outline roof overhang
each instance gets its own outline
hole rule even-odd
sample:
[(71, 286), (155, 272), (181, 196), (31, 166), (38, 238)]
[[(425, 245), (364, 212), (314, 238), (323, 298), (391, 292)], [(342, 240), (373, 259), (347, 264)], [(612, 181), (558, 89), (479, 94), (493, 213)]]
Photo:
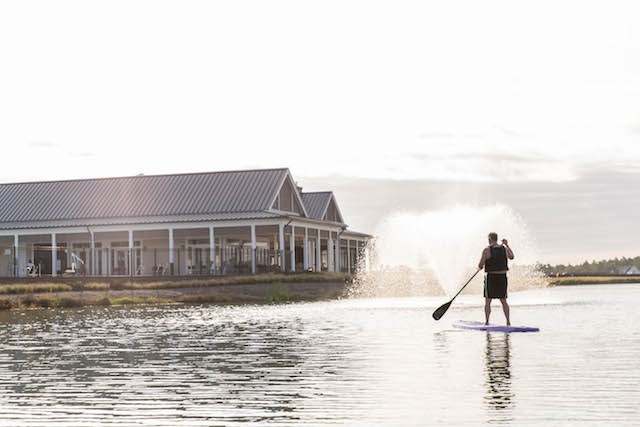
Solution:
[(242, 212), (224, 213), (181, 215), (149, 216), (135, 217), (103, 218), (73, 219), (42, 221), (33, 221), (0, 223), (0, 230), (46, 229), (51, 228), (78, 227), (121, 225), (145, 224), (166, 223), (187, 223), (209, 221), (226, 221), (260, 219), (275, 219), (284, 217), (284, 215), (272, 212), (267, 212), (259, 211), (257, 212)]

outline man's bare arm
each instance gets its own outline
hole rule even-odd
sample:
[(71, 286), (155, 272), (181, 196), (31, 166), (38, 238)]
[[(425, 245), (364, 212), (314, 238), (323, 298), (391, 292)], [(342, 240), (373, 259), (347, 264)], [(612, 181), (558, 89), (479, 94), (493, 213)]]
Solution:
[(515, 259), (514, 258), (514, 254), (510, 247), (508, 245), (508, 241), (505, 239), (502, 240), (502, 241), (504, 248), (505, 246), (507, 257), (511, 260)]
[(486, 261), (489, 257), (490, 252), (488, 248), (485, 248), (482, 253), (481, 258), (478, 265), (478, 269), (481, 270), (484, 266), (486, 262)]
[(510, 260), (513, 260), (514, 258), (514, 254), (510, 247), (506, 247), (506, 249), (507, 255)]

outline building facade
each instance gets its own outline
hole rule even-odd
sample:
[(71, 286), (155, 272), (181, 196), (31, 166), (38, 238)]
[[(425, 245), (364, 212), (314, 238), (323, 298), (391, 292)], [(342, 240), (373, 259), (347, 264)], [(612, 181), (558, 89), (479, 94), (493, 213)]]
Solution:
[(321, 271), (354, 272), (366, 257), (365, 243), (371, 236), (348, 230), (332, 191), (305, 193), (296, 184), (289, 169), (273, 169), (184, 174), (5, 184), (0, 185), (0, 276), (122, 276), (251, 274), (273, 271)]

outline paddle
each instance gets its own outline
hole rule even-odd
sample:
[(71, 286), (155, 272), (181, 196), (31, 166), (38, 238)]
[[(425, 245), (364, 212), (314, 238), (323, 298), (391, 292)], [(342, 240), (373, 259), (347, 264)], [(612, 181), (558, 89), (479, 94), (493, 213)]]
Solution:
[(458, 292), (450, 301), (444, 304), (437, 309), (433, 312), (432, 316), (436, 321), (440, 319), (446, 312), (452, 303), (455, 299), (462, 291), (473, 279), (478, 273), (480, 270), (479, 268), (473, 275)]

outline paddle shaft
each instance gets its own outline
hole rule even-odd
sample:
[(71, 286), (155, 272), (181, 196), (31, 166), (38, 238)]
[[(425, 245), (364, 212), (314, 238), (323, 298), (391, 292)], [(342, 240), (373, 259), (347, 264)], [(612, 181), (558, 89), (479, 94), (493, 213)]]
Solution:
[(450, 302), (454, 302), (453, 301), (475, 277), (481, 270), (479, 268), (473, 275), (458, 292), (450, 301)]

